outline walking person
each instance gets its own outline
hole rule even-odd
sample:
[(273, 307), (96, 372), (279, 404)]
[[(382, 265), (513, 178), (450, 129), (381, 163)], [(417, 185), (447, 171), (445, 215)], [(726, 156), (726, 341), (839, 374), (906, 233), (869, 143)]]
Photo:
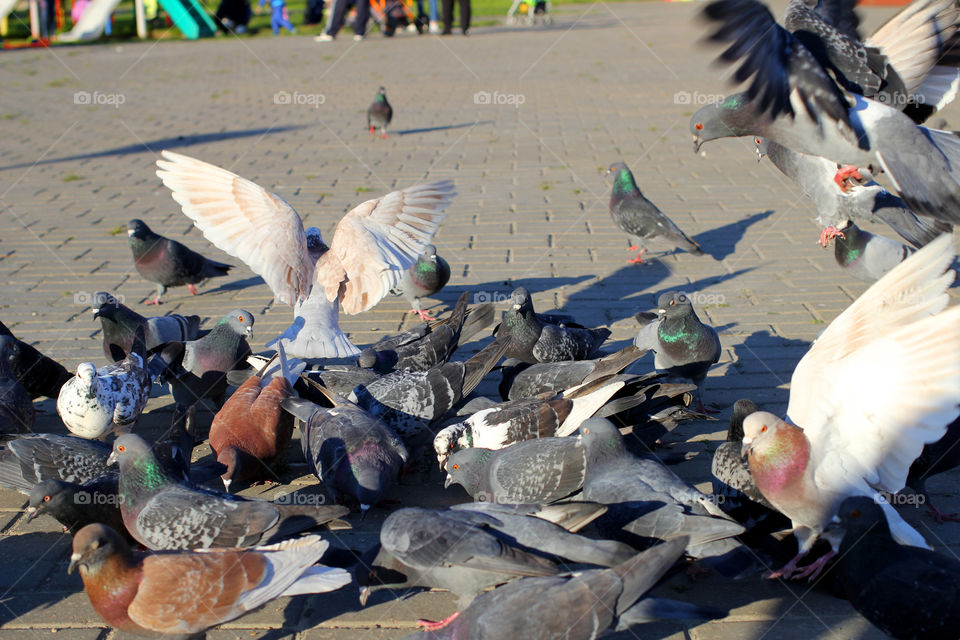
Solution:
[[(315, 36), (314, 40), (318, 42), (326, 42), (333, 41), (344, 22), (345, 16), (349, 6), (349, 0), (333, 0), (333, 7), (328, 13), (326, 28), (322, 34)], [(356, 0), (356, 15), (354, 27), (354, 40), (359, 41), (364, 39), (370, 9), (369, 0)]]
[[(292, 33), (295, 33), (295, 29), (289, 19), (288, 12), (286, 7), (285, 0), (270, 0), (271, 10), (271, 25), (274, 35), (278, 35), (281, 26), (287, 29)], [(261, 13), (263, 6), (267, 0), (260, 0), (257, 9), (257, 14)]]
[[(459, 0), (460, 21), (460, 25), (463, 35), (467, 35), (470, 27), (471, 11), (471, 7), (470, 0)], [(449, 35), (452, 33), (453, 11), (453, 0), (442, 0), (442, 9), (444, 25), (442, 35)]]

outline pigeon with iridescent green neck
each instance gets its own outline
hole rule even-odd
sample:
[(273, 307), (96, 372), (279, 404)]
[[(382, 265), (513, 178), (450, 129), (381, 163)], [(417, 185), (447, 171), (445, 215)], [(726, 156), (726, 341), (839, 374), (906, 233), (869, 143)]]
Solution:
[(416, 313), (425, 321), (434, 319), (429, 313), (422, 310), (420, 298), (432, 296), (441, 290), (449, 281), (451, 274), (450, 267), (446, 260), (439, 256), (434, 245), (428, 245), (422, 254), (413, 265), (406, 270), (398, 286), (390, 292), (401, 296), (411, 304), (412, 308), (411, 313)]
[(903, 244), (861, 229), (851, 221), (845, 226), (838, 228), (838, 234), (833, 236), (835, 247), (834, 255), (837, 263), (845, 272), (860, 280), (872, 283), (879, 279), (902, 262), (913, 253), (914, 249)]
[(387, 138), (386, 130), (392, 119), (393, 111), (392, 107), (387, 99), (384, 87), (380, 87), (374, 100), (369, 107), (367, 113), (368, 126), (371, 135), (375, 135), (375, 131), (378, 127), (381, 132), (381, 138)]
[(621, 230), (628, 234), (631, 244), (628, 250), (639, 250), (639, 254), (628, 262), (644, 264), (643, 256), (649, 244), (657, 243), (674, 248), (680, 248), (694, 255), (704, 255), (698, 243), (686, 236), (680, 228), (641, 193), (632, 173), (624, 162), (616, 162), (609, 167), (608, 174), (612, 175), (614, 180), (609, 207), (612, 218)]

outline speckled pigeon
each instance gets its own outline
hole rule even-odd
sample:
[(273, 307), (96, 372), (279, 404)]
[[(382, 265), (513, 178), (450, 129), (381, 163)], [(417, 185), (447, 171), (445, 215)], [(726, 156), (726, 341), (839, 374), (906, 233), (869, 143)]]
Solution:
[(441, 290), (449, 281), (451, 274), (450, 267), (446, 260), (439, 256), (434, 245), (428, 245), (422, 254), (413, 265), (406, 270), (397, 287), (393, 289), (390, 293), (401, 296), (411, 304), (412, 308), (411, 313), (416, 313), (425, 321), (434, 319), (429, 313), (422, 310), (420, 299), (432, 296)]
[(857, 611), (885, 633), (900, 640), (948, 640), (955, 638), (960, 619), (960, 563), (955, 556), (899, 544), (893, 538), (883, 509), (871, 498), (858, 496), (846, 498), (839, 506), (837, 517), (838, 523), (829, 525), (828, 531), (831, 538), (842, 535), (837, 563), (833, 571), (846, 597)]
[(386, 130), (392, 119), (393, 113), (393, 109), (387, 99), (384, 87), (380, 87), (373, 101), (367, 111), (367, 119), (369, 130), (371, 135), (375, 135), (375, 129), (379, 128), (381, 132), (381, 138), (386, 138), (387, 134)]
[(340, 396), (332, 395), (333, 408), (323, 408), (303, 399), (289, 398), (281, 402), (284, 409), (303, 421), (301, 428), (301, 446), (311, 471), (320, 479), (331, 494), (357, 504), (364, 514), (380, 501), (383, 494), (396, 480), (409, 459), (409, 455), (403, 443), (389, 427), (365, 411)]
[(698, 411), (712, 413), (703, 403), (704, 380), (710, 367), (719, 360), (721, 353), (721, 344), (716, 330), (699, 319), (688, 296), (682, 292), (670, 291), (659, 296), (657, 314), (643, 313), (636, 315), (642, 326), (633, 343), (639, 348), (652, 350), (655, 354), (654, 364), (658, 371), (666, 371), (669, 375), (693, 381), (698, 387)]
[(31, 345), (18, 339), (7, 330), (6, 334), (0, 335), (0, 354), (5, 354), (5, 358), (10, 366), (13, 374), (20, 382), (33, 399), (42, 396), (56, 399), (63, 384), (72, 378), (73, 374), (56, 361), (41, 353)]
[[(941, 439), (958, 415), (960, 376), (960, 305), (947, 309), (948, 291), (956, 276), (951, 266), (956, 256), (952, 236), (946, 234), (913, 254), (860, 296), (824, 330), (798, 364), (791, 379), (787, 422), (768, 412), (757, 412), (745, 418), (743, 448), (756, 486), (772, 505), (791, 519), (799, 545), (798, 555), (771, 576), (816, 577), (838, 548), (805, 567), (798, 567), (845, 497), (856, 495), (882, 499), (882, 492), (893, 494), (903, 489), (910, 467), (925, 445)], [(899, 543), (926, 548), (925, 538), (901, 518), (894, 508), (884, 502), (883, 507), (893, 535)]]
[(509, 347), (504, 357), (518, 359), (531, 364), (541, 362), (557, 362), (567, 360), (582, 360), (596, 356), (598, 348), (611, 333), (607, 328), (589, 329), (579, 325), (555, 324), (545, 324), (536, 315), (529, 292), (523, 287), (518, 287), (511, 293), (510, 308), (505, 312), (503, 320), (494, 330), (494, 336), (509, 341)]
[(643, 256), (649, 245), (661, 244), (673, 248), (678, 248), (697, 256), (704, 254), (698, 243), (686, 236), (680, 228), (641, 193), (632, 173), (625, 163), (618, 162), (611, 165), (607, 171), (614, 179), (609, 206), (611, 216), (619, 228), (628, 235), (630, 242), (629, 250), (640, 252), (628, 262), (644, 264)]
[(29, 434), (12, 437), (0, 443), (0, 487), (16, 490), (28, 495), (34, 485), (46, 479), (55, 479), (77, 483), (82, 483), (100, 476), (108, 471), (107, 461), (112, 449), (110, 445), (81, 438), (56, 434)]
[(873, 283), (902, 262), (915, 250), (903, 244), (861, 229), (851, 221), (839, 227), (833, 237), (835, 243), (834, 258), (843, 271), (862, 281)]
[(146, 349), (150, 351), (168, 342), (180, 342), (193, 340), (199, 337), (200, 317), (195, 315), (187, 316), (172, 314), (165, 316), (146, 318), (127, 307), (107, 292), (98, 292), (95, 297), (94, 319), (100, 320), (103, 337), (103, 347), (105, 355), (115, 361), (122, 361), (130, 351), (136, 329), (139, 325), (144, 327)]
[(15, 376), (10, 363), (10, 349), (16, 349), (15, 339), (4, 335), (0, 340), (0, 434), (19, 433), (27, 433), (31, 431), (35, 423), (36, 417), (35, 409), (30, 394)]
[(101, 525), (88, 525), (74, 539), (68, 573), (78, 568), (92, 606), (102, 619), (115, 628), (140, 635), (194, 637), (209, 628), (234, 619), (278, 597), (332, 591), (349, 583), (352, 577), (344, 570), (316, 564), (330, 545), (318, 536), (308, 536), (254, 549), (217, 549), (160, 553), (132, 551), (114, 530)]
[(199, 295), (193, 284), (201, 283), (210, 278), (227, 276), (233, 266), (208, 259), (178, 242), (155, 233), (142, 220), (134, 219), (128, 222), (128, 235), (136, 269), (143, 278), (157, 285), (156, 297), (145, 304), (161, 304), (161, 297), (166, 292), (167, 287), (187, 285), (192, 295)]
[(533, 397), (545, 392), (555, 393), (564, 391), (576, 386), (622, 371), (645, 353), (633, 345), (630, 345), (611, 355), (591, 360), (573, 360), (557, 362), (530, 364), (514, 359), (507, 360), (499, 367), (502, 377), (499, 389), (502, 400), (513, 400)]
[(201, 488), (178, 478), (163, 468), (147, 442), (135, 434), (125, 434), (115, 439), (110, 461), (119, 463), (119, 490), (121, 511), (127, 529), (135, 539), (150, 549), (192, 549), (216, 547), (248, 547), (284, 538), (329, 522), (349, 512), (346, 508), (338, 506), (283, 505), (261, 500), (250, 500), (224, 493)]

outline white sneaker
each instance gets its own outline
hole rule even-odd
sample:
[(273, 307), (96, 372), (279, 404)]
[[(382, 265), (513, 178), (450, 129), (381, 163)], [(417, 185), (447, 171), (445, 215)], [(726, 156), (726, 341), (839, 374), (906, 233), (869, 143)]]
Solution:
[(356, 41), (361, 41), (365, 39), (365, 36), (360, 34), (356, 34), (353, 36), (353, 40)]
[(334, 36), (332, 36), (326, 33), (321, 34), (314, 37), (314, 41), (319, 42), (330, 42), (334, 40)]
[(409, 32), (415, 32), (416, 30), (416, 25), (412, 23), (411, 23), (406, 26), (406, 31)]
[(440, 29), (437, 21), (431, 20), (428, 27), (429, 33), (434, 34), (439, 34), (441, 30)]

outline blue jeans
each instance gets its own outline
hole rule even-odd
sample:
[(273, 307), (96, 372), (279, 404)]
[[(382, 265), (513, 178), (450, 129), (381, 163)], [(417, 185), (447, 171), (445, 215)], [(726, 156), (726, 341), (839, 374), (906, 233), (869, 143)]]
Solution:
[(274, 35), (278, 35), (281, 26), (293, 32), (294, 28), (292, 24), (288, 19), (284, 17), (285, 6), (281, 5), (279, 6), (273, 5), (272, 8), (271, 21), (271, 25)]

